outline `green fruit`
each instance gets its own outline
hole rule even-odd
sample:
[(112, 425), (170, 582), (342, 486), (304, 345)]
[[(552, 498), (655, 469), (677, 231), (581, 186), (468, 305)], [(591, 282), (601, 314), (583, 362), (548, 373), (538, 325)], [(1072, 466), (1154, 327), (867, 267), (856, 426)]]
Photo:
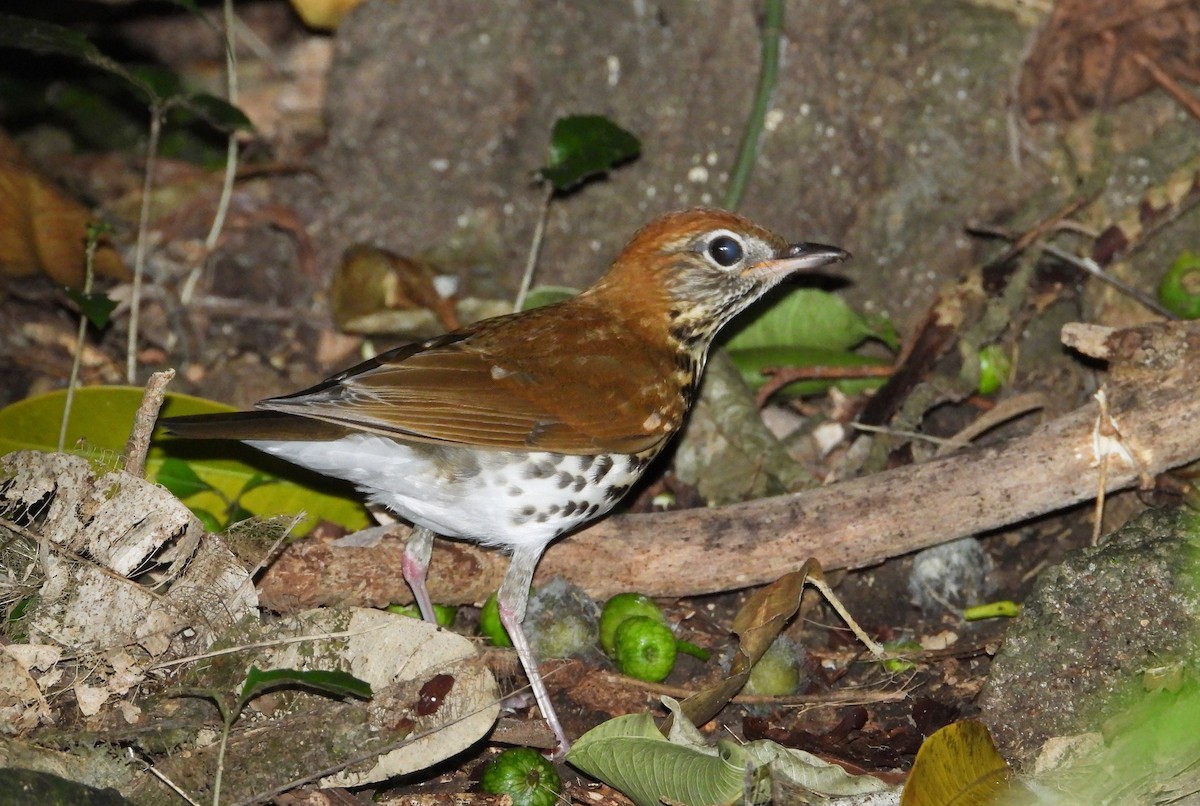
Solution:
[(512, 642), (499, 616), (497, 593), (493, 592), (486, 601), (481, 610), (479, 632), (490, 641), (493, 645), (501, 647), (513, 647)]
[(1185, 250), (1172, 265), (1162, 279), (1158, 289), (1158, 297), (1162, 305), (1183, 319), (1200, 319), (1200, 255)]
[[(457, 612), (457, 607), (438, 604), (434, 604), (434, 611), (436, 622), (440, 627), (449, 628), (454, 622)], [(415, 604), (402, 605), (395, 604), (387, 606), (386, 610), (401, 615), (417, 619), (422, 618), (418, 608)]]
[(600, 643), (602, 648), (610, 657), (614, 657), (615, 637), (617, 630), (624, 621), (633, 617), (648, 617), (665, 625), (666, 619), (663, 613), (650, 598), (638, 593), (627, 592), (618, 594), (609, 599), (604, 606), (600, 617), (599, 628)]
[(1012, 363), (1010, 358), (1003, 348), (998, 345), (992, 344), (982, 348), (979, 353), (979, 366), (980, 374), (977, 388), (980, 394), (989, 395), (996, 393), (1003, 386), (1009, 382), (1012, 376)]
[(556, 578), (531, 592), (523, 625), (536, 658), (562, 658), (581, 655), (594, 649), (597, 642), (598, 627), (597, 622), (598, 609), (594, 600), (578, 587), (561, 578)]
[(673, 669), (677, 652), (675, 636), (667, 625), (651, 617), (645, 616), (636, 616), (624, 620), (616, 630), (613, 657), (620, 671), (625, 675), (648, 682), (662, 682)]
[(483, 791), (492, 794), (508, 794), (512, 799), (514, 806), (554, 806), (561, 791), (561, 780), (554, 766), (538, 752), (529, 748), (512, 748), (501, 753), (484, 770), (480, 783)]
[(785, 636), (780, 636), (775, 640), (752, 668), (743, 692), (750, 695), (769, 696), (788, 696), (794, 694), (799, 687), (801, 678), (801, 667), (797, 644)]
[[(921, 645), (912, 639), (899, 639), (885, 642), (883, 645), (889, 654), (910, 654), (922, 651)], [(882, 667), (887, 671), (894, 674), (903, 673), (916, 668), (916, 664), (903, 658), (889, 658), (881, 662)]]

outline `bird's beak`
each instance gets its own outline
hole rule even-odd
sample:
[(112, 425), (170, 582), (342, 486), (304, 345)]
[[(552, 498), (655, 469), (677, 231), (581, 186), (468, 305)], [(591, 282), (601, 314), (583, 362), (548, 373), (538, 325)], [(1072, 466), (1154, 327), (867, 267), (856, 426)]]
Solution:
[(754, 275), (780, 278), (794, 272), (809, 270), (833, 263), (844, 261), (851, 257), (850, 253), (837, 247), (813, 243), (796, 243), (788, 246), (772, 258), (753, 265), (747, 269), (747, 273)]

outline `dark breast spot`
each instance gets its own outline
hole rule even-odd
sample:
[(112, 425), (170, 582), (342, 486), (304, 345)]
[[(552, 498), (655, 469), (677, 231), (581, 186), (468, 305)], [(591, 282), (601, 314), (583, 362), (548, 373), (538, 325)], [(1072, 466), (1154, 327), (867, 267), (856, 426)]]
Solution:
[(552, 477), (556, 472), (556, 468), (555, 464), (549, 461), (541, 461), (537, 462), (529, 462), (523, 469), (523, 473), (526, 478), (533, 479), (543, 479)]
[(632, 474), (640, 474), (649, 464), (653, 457), (649, 455), (632, 455), (627, 458), (628, 464), (628, 472)]
[(605, 497), (607, 501), (614, 502), (620, 499), (629, 489), (629, 485), (614, 485), (607, 488), (605, 492)]
[(614, 464), (612, 457), (608, 455), (602, 455), (597, 458), (592, 474), (592, 482), (597, 484), (601, 482), (604, 478), (611, 470)]

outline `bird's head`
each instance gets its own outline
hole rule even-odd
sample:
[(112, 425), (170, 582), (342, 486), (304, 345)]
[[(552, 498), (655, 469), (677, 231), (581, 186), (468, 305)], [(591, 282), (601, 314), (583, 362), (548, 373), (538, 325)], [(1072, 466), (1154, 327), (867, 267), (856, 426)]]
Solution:
[(848, 259), (849, 254), (840, 248), (811, 243), (788, 243), (783, 238), (733, 213), (714, 209), (694, 209), (666, 215), (652, 221), (635, 234), (604, 278), (589, 292), (606, 300), (615, 309), (624, 308), (654, 327), (665, 319), (671, 337), (690, 351), (705, 350), (720, 328), (788, 275)]

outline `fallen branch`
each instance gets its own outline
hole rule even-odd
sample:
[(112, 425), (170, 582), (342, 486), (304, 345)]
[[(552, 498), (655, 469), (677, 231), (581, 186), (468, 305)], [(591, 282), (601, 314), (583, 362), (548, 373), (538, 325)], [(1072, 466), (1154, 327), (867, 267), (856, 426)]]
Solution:
[[(697, 595), (761, 585), (798, 568), (814, 557), (827, 569), (861, 567), (965, 536), (987, 532), (1095, 498), (1100, 472), (1093, 445), (1099, 407), (1092, 402), (1019, 438), (805, 492), (721, 507), (608, 518), (550, 547), (539, 568), (538, 581), (562, 574), (598, 598), (629, 589), (663, 597)], [(1109, 460), (1105, 488), (1109, 492), (1135, 487), (1157, 474), (1200, 458), (1200, 323), (1156, 323), (1116, 332), (1085, 326), (1069, 326), (1063, 331), (1070, 345), (1111, 363), (1105, 386), (1109, 411), (1135, 463)], [(302, 541), (290, 547), (262, 581), (261, 596), (274, 607), (287, 608), (348, 600), (372, 604), (410, 599), (400, 574), (401, 541), (392, 539), (371, 548), (339, 548), (326, 541)], [(439, 540), (429, 585), (436, 601), (478, 602), (499, 585), (506, 561), (496, 553), (462, 543)]]

